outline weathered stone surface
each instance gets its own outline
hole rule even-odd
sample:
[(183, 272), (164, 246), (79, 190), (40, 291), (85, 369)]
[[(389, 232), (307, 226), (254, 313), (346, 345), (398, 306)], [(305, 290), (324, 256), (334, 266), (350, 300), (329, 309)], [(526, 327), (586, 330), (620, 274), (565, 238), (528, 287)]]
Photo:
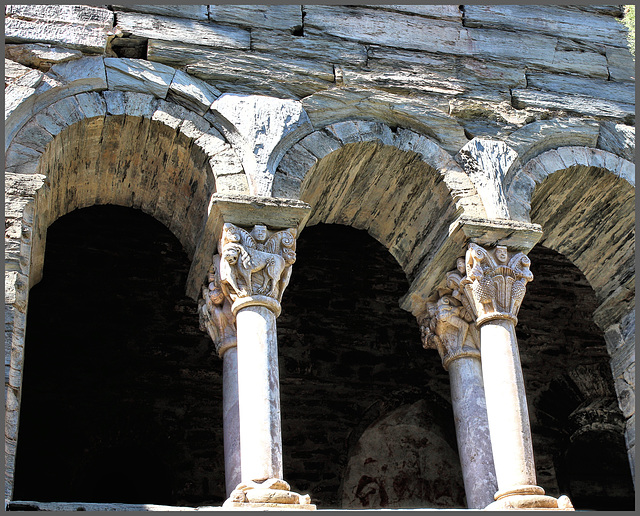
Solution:
[(405, 66), (416, 66), (416, 72), (437, 71), (448, 74), (450, 80), (454, 77), (460, 84), (469, 88), (490, 84), (498, 85), (503, 88), (508, 87), (525, 86), (526, 82), (524, 67), (512, 63), (506, 64), (488, 60), (477, 59), (473, 57), (455, 57), (444, 54), (410, 51), (373, 45), (368, 45), (367, 51), (370, 64), (380, 63), (389, 67), (396, 66), (400, 63)]
[(387, 9), (395, 11), (410, 13), (430, 17), (441, 19), (449, 19), (449, 20), (462, 22), (462, 13), (459, 7), (455, 5), (422, 5), (417, 4), (413, 5), (388, 5), (370, 6), (373, 8), (378, 7), (382, 9)]
[[(430, 508), (463, 507), (464, 490), (456, 446), (445, 428), (435, 422), (438, 409), (425, 400), (401, 406), (373, 424), (363, 432), (350, 458), (345, 472), (342, 509), (365, 509), (373, 507), (394, 508), (424, 508), (426, 504), (420, 493), (428, 491), (435, 494), (428, 504)], [(396, 458), (403, 454), (397, 449), (409, 446), (413, 451), (405, 460), (400, 461)], [(447, 490), (435, 487), (446, 478)], [(432, 456), (427, 450), (437, 451)]]
[(147, 4), (143, 5), (135, 4), (130, 5), (114, 5), (110, 6), (116, 11), (131, 11), (141, 13), (145, 13), (182, 18), (196, 19), (202, 21), (208, 21), (208, 10), (206, 5), (151, 5)]
[(104, 61), (106, 69), (107, 79), (109, 89), (114, 90), (130, 91), (150, 94), (160, 98), (165, 98), (167, 94), (176, 70), (168, 66), (161, 64), (156, 64), (141, 60), (109, 58), (105, 58)]
[(607, 59), (601, 54), (597, 52), (588, 51), (581, 49), (565, 50), (556, 48), (554, 53), (550, 62), (545, 65), (540, 65), (540, 68), (547, 68), (555, 72), (564, 73), (578, 74), (583, 76), (606, 79), (609, 77), (609, 71)]
[(187, 72), (202, 79), (212, 82), (220, 88), (219, 81), (225, 81), (234, 84), (241, 81), (237, 79), (242, 76), (242, 81), (248, 85), (259, 88), (271, 81), (275, 83), (284, 91), (289, 91), (291, 96), (301, 98), (311, 94), (331, 87), (335, 81), (333, 67), (330, 65), (297, 59), (274, 58), (264, 54), (208, 51), (205, 59), (186, 67)]
[(35, 90), (34, 88), (9, 84), (9, 86), (5, 88), (5, 120), (7, 120), (19, 107), (22, 104), (30, 97), (34, 94)]
[(509, 219), (509, 211), (503, 186), (504, 179), (507, 171), (517, 157), (515, 151), (502, 142), (475, 138), (464, 146), (456, 156), (456, 160), (461, 164), (475, 186), (481, 198), (488, 218)]
[(543, 74), (534, 72), (527, 72), (526, 77), (527, 88), (531, 88), (570, 95), (576, 94), (577, 91), (581, 95), (592, 97), (596, 99), (605, 99), (616, 103), (635, 104), (635, 85), (632, 83), (625, 83), (594, 79), (589, 79), (566, 74), (562, 75)]
[(302, 103), (311, 121), (315, 128), (321, 128), (332, 123), (349, 119), (374, 119), (394, 127), (401, 126), (433, 137), (442, 144), (443, 148), (451, 153), (455, 153), (468, 141), (460, 125), (451, 117), (436, 109), (432, 109), (418, 102), (409, 102), (406, 97), (389, 93), (344, 88), (338, 91), (332, 90), (317, 93), (304, 99)]
[(340, 141), (323, 131), (316, 131), (299, 141), (301, 142), (297, 143), (312, 154), (319, 160), (328, 154), (338, 149), (342, 146)]
[(47, 144), (53, 139), (53, 135), (41, 126), (36, 120), (32, 120), (24, 126), (12, 141), (12, 145), (22, 145), (26, 147), (30, 147), (40, 152), (42, 152)]
[(167, 99), (180, 104), (202, 115), (206, 113), (213, 102), (222, 94), (214, 87), (201, 80), (191, 76), (180, 70), (176, 70), (168, 91)]
[(35, 70), (29, 69), (25, 73), (18, 76), (12, 83), (16, 86), (37, 89), (42, 82), (44, 77), (44, 73), (39, 70)]
[(292, 35), (290, 31), (255, 29), (251, 30), (251, 46), (253, 50), (289, 58), (318, 59), (327, 63), (356, 65), (361, 66), (367, 62), (367, 48), (362, 44), (349, 41), (328, 38), (321, 33), (312, 29), (305, 30), (304, 37)]
[(14, 81), (18, 78), (33, 70), (19, 63), (6, 58), (5, 59), (5, 86)]
[(281, 30), (291, 31), (302, 27), (302, 12), (303, 6), (297, 5), (209, 5), (209, 17), (211, 21), (219, 23), (240, 25), (241, 26), (251, 28), (253, 37), (253, 29), (257, 28)]
[[(32, 164), (39, 159), (41, 152), (38, 150), (27, 147), (18, 143), (12, 143), (7, 150), (5, 157), (5, 172), (28, 173), (33, 173), (36, 167)], [(23, 169), (26, 165), (27, 169)]]
[(529, 123), (515, 131), (505, 138), (505, 143), (515, 150), (518, 155), (517, 159), (511, 167), (506, 177), (505, 187), (509, 187), (513, 174), (517, 168), (537, 155), (547, 150), (566, 145), (576, 145), (590, 147), (595, 147), (598, 140), (599, 130), (599, 124), (593, 121), (568, 118), (557, 118), (552, 120), (541, 120)]
[(32, 19), (50, 21), (58, 21), (70, 23), (92, 24), (106, 28), (112, 27), (113, 15), (107, 8), (76, 5), (8, 5), (5, 10), (5, 15), (9, 17), (15, 17), (25, 19)]
[(62, 84), (66, 84), (77, 81), (80, 81), (95, 90), (102, 90), (107, 88), (107, 80), (104, 59), (101, 57), (86, 57), (86, 58), (74, 60), (67, 62), (56, 64), (51, 67), (49, 74)]
[(82, 57), (82, 51), (37, 43), (33, 44), (13, 45), (6, 45), (5, 50), (5, 55), (11, 59), (29, 67), (34, 67), (47, 72), (51, 66), (55, 64), (73, 60)]
[(612, 80), (617, 81), (635, 81), (635, 61), (630, 51), (626, 48), (619, 48), (612, 46), (606, 46), (605, 52), (609, 74)]
[(599, 117), (608, 117), (629, 120), (633, 120), (635, 116), (635, 106), (631, 103), (624, 103), (575, 94), (570, 95), (527, 89), (514, 89), (512, 92), (514, 105), (518, 108), (539, 107), (559, 111)]
[(240, 154), (249, 183), (251, 195), (270, 196), (275, 171), (278, 163), (289, 146), (288, 142), (292, 142), (311, 132), (312, 128), (307, 115), (303, 109), (301, 103), (289, 100), (281, 100), (265, 97), (224, 94), (211, 105), (212, 114), (221, 116), (227, 123), (222, 122), (219, 128), (233, 144)]
[(601, 125), (597, 144), (598, 148), (606, 150), (624, 158), (635, 163), (635, 127), (622, 124), (618, 124), (614, 122), (603, 122)]
[(494, 58), (525, 59), (538, 64), (549, 62), (555, 48), (555, 39), (550, 37), (528, 34), (523, 42), (521, 35), (500, 30), (500, 38), (491, 30), (462, 29), (459, 23), (439, 19), (436, 21), (418, 16), (404, 15), (378, 9), (370, 9), (339, 6), (305, 6), (305, 25), (344, 39), (392, 47), (471, 56), (480, 56)]
[(309, 170), (317, 161), (317, 158), (310, 153), (300, 144), (297, 144), (292, 147), (291, 151), (284, 156), (279, 165), (274, 180), (272, 190), (272, 196), (279, 198), (290, 198), (295, 199), (299, 198), (302, 181)]
[(249, 50), (250, 46), (250, 35), (248, 31), (242, 29), (209, 23), (204, 23), (196, 21), (191, 21), (163, 16), (122, 12), (117, 15), (117, 28), (124, 33), (132, 36), (201, 45), (212, 47)]
[[(8, 17), (5, 20), (5, 33), (6, 41), (10, 43), (32, 42), (45, 43), (78, 49), (86, 52), (101, 53), (105, 51), (109, 36), (108, 32), (111, 28), (111, 22), (101, 23), (97, 25), (93, 23), (70, 23), (59, 21), (53, 21), (49, 18), (43, 19), (23, 19)], [(64, 7), (78, 7), (76, 6), (60, 6)]]
[(40, 189), (47, 181), (46, 175), (38, 174), (19, 174), (5, 173), (5, 192), (7, 195), (30, 196), (34, 196), (38, 189)]
[(86, 93), (75, 96), (78, 103), (86, 118), (92, 118), (106, 115), (106, 104), (102, 96), (96, 92), (89, 92), (91, 93)]
[(500, 6), (464, 5), (464, 25), (470, 27), (495, 28), (522, 31), (530, 31), (552, 35), (561, 34), (565, 37), (576, 40), (586, 40), (590, 43), (596, 43), (626, 48), (626, 32), (623, 25), (613, 18), (586, 13), (576, 18), (575, 13), (562, 7), (536, 6)]

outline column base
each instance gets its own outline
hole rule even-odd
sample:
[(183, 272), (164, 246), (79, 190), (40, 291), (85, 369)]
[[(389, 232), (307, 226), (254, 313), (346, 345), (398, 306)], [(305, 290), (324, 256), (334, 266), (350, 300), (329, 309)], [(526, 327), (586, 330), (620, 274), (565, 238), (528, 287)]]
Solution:
[(524, 495), (515, 494), (498, 499), (483, 509), (485, 510), (551, 510), (574, 511), (573, 505), (568, 497), (563, 495), (557, 499), (551, 496), (539, 495)]
[(309, 495), (303, 495), (290, 491), (290, 487), (288, 483), (279, 479), (268, 479), (262, 482), (252, 482), (252, 481), (240, 483), (221, 507), (230, 509), (253, 510), (316, 510), (316, 506), (312, 504)]

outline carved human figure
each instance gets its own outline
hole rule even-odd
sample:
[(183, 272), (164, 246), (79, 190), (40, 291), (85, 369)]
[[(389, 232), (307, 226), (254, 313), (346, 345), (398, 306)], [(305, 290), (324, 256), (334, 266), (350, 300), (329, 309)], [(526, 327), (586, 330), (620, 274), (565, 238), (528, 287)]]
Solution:
[(219, 251), (222, 258), (220, 267), (222, 288), (225, 294), (233, 301), (239, 297), (244, 297), (254, 295), (265, 295), (280, 301), (291, 275), (291, 266), (295, 261), (295, 229), (288, 229), (272, 233), (269, 237), (267, 227), (259, 224), (254, 226), (251, 232), (226, 222), (223, 228), (223, 232), (219, 247)]
[(201, 313), (205, 328), (214, 342), (218, 353), (225, 351), (227, 346), (234, 342), (236, 338), (235, 318), (231, 310), (230, 304), (221, 287), (220, 280), (220, 255), (214, 255), (212, 264), (208, 272), (208, 285), (203, 288), (203, 295), (204, 303), (201, 308)]
[(437, 349), (443, 361), (443, 365), (447, 368), (450, 360), (464, 353), (476, 353), (479, 348), (478, 333), (470, 313), (456, 298), (449, 294), (444, 294), (435, 302), (427, 302), (427, 312), (420, 320), (420, 326), (424, 349)]

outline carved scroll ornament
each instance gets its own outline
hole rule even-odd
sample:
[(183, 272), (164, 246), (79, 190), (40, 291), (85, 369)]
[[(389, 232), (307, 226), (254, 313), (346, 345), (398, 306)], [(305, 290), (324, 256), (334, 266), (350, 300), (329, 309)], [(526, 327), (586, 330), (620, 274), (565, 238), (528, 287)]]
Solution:
[(275, 232), (270, 231), (263, 225), (255, 225), (251, 232), (230, 223), (225, 223), (219, 244), (221, 288), (227, 298), (234, 302), (239, 298), (258, 295), (267, 296), (280, 302), (284, 291), (289, 282), (292, 270), (291, 266), (295, 261), (296, 229), (287, 229)]
[(471, 306), (476, 316), (478, 325), (492, 319), (508, 319), (517, 322), (517, 315), (526, 292), (526, 284), (533, 279), (533, 275), (529, 269), (531, 261), (524, 253), (520, 252), (509, 255), (506, 247), (498, 246), (492, 251), (487, 250), (476, 244), (471, 243), (466, 254), (466, 276), (461, 283), (466, 294), (471, 302)]
[(230, 300), (225, 296), (221, 286), (220, 273), (220, 255), (214, 255), (212, 265), (209, 270), (208, 275), (208, 285), (203, 287), (203, 301), (200, 306), (200, 319), (201, 329), (209, 334), (216, 347), (216, 351), (221, 358), (226, 350), (237, 345), (235, 317), (232, 312)]
[(444, 368), (448, 369), (449, 363), (454, 359), (466, 356), (480, 357), (479, 347), (480, 343), (479, 333), (474, 320), (474, 315), (469, 302), (463, 289), (460, 284), (464, 276), (464, 257), (457, 260), (458, 269), (447, 274), (447, 286), (439, 291), (439, 298), (435, 301), (427, 302), (427, 312), (419, 319), (424, 349), (437, 349), (443, 361)]

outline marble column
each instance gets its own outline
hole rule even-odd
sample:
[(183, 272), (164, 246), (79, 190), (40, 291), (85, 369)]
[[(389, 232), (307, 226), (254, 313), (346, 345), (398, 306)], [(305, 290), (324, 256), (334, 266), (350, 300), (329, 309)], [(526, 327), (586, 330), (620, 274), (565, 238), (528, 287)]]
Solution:
[(225, 484), (227, 496), (229, 496), (233, 490), (241, 482), (240, 425), (238, 383), (238, 358), (237, 347), (233, 346), (227, 349), (222, 357), (223, 361), (223, 437), (225, 468)]
[(466, 254), (466, 276), (460, 283), (470, 302), (480, 331), (483, 381), (498, 489), (494, 496), (495, 500), (487, 509), (570, 509), (571, 505), (567, 497), (561, 497), (559, 506), (559, 500), (544, 494), (544, 490), (537, 485), (528, 410), (515, 330), (519, 308), (526, 292), (526, 284), (533, 279), (528, 257), (521, 252), (509, 253), (505, 246), (497, 246), (490, 251), (472, 242)]
[(215, 254), (208, 276), (209, 285), (203, 288), (203, 303), (200, 308), (200, 317), (201, 325), (208, 333), (213, 341), (218, 355), (223, 361), (223, 427), (225, 470), (225, 486), (228, 497), (241, 480), (240, 429), (238, 388), (238, 367), (236, 325), (230, 302), (225, 297), (221, 287), (220, 278), (220, 257)]
[(278, 360), (276, 329), (276, 318), (280, 311), (279, 303), (273, 299), (266, 296), (248, 296), (237, 300), (233, 306), (238, 328), (238, 391), (240, 402), (240, 429), (242, 482), (262, 482), (271, 478), (283, 479)]
[(451, 396), (458, 447), (468, 507), (474, 509), (484, 508), (493, 501), (493, 493), (497, 490), (497, 486), (485, 402), (480, 355), (480, 336), (475, 324), (472, 310), (460, 284), (464, 276), (465, 262), (463, 257), (457, 259), (458, 269), (447, 273), (447, 287), (439, 290), (439, 297), (435, 300), (427, 302), (427, 313), (420, 318), (423, 346), (428, 349), (437, 349), (442, 359), (443, 367), (449, 372), (451, 391)]
[(296, 230), (291, 228), (278, 231), (268, 230), (265, 225), (257, 224), (250, 230), (229, 223), (224, 223), (218, 247), (220, 286), (226, 301), (230, 302), (232, 315), (235, 319), (237, 338), (237, 364), (241, 478), (222, 507), (244, 509), (257, 508), (316, 509), (310, 502), (310, 497), (290, 491), (290, 487), (283, 479), (278, 361), (276, 319), (280, 313), (280, 301), (290, 278), (295, 257)]

